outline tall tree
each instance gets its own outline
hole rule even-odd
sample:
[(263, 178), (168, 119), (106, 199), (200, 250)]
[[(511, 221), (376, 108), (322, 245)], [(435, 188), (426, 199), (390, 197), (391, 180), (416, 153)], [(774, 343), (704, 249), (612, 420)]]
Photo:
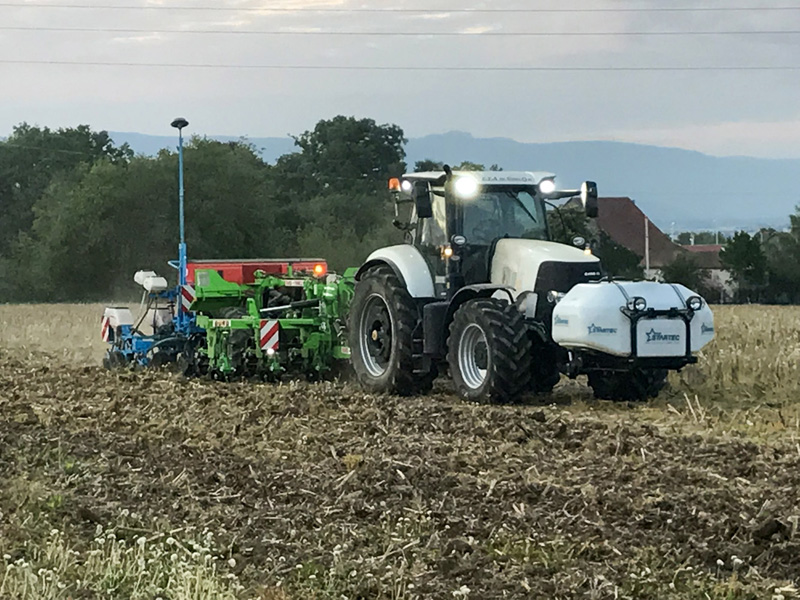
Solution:
[(389, 178), (401, 175), (405, 170), (405, 152), (403, 146), (407, 141), (400, 127), (390, 124), (378, 125), (373, 119), (358, 119), (351, 117), (337, 116), (332, 119), (320, 121), (313, 129), (293, 138), (300, 149), (300, 163), (292, 166), (299, 166), (304, 174), (317, 184), (317, 192), (350, 193), (354, 188), (367, 189), (384, 189)]
[(600, 258), (605, 272), (608, 276), (616, 278), (637, 279), (643, 278), (644, 270), (641, 264), (642, 258), (632, 251), (625, 247), (613, 241), (610, 236), (603, 231), (600, 231), (598, 248), (596, 254)]
[(0, 143), (0, 232), (0, 254), (7, 254), (11, 246), (21, 233), (29, 230), (34, 220), (33, 207), (53, 180), (73, 171), (80, 165), (93, 164), (103, 160), (115, 163), (124, 163), (130, 160), (134, 154), (126, 144), (116, 147), (106, 131), (93, 131), (88, 125), (52, 130), (46, 127), (42, 128), (23, 123), (15, 127), (8, 139)]
[(736, 233), (721, 251), (720, 256), (723, 266), (730, 270), (733, 279), (738, 285), (740, 298), (757, 299), (761, 290), (766, 282), (767, 266), (767, 257), (762, 249), (759, 239), (755, 236), (751, 236), (745, 232), (741, 231)]
[[(177, 180), (178, 164), (175, 152), (162, 151), (156, 158), (137, 157), (128, 163), (118, 164), (107, 161), (81, 167), (80, 178), (65, 177), (54, 182), (35, 206), (36, 219), (30, 233), (23, 236), (14, 251), (15, 299), (46, 301), (100, 299), (135, 293), (131, 277), (139, 269), (152, 269), (174, 281), (175, 274), (165, 263), (176, 258), (179, 237)], [(274, 200), (267, 196), (266, 176), (268, 168), (249, 146), (194, 139), (186, 147), (186, 236), (191, 258), (224, 258), (287, 255), (286, 244), (294, 236), (273, 226), (270, 216)]]
[(701, 294), (707, 295), (708, 282), (709, 276), (708, 271), (700, 267), (696, 258), (686, 251), (677, 255), (672, 263), (662, 268), (662, 274), (664, 281), (681, 284)]

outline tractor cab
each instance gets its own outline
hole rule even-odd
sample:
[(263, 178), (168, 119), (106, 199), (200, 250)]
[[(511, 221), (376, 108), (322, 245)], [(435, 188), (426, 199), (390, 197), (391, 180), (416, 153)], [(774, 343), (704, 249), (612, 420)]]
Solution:
[(406, 222), (395, 221), (396, 226), (407, 232), (407, 241), (419, 250), (435, 277), (436, 296), (446, 297), (469, 285), (490, 283), (502, 277), (502, 272), (492, 273), (499, 244), (510, 246), (503, 240), (531, 240), (534, 244), (514, 244), (518, 248), (548, 250), (550, 239), (545, 202), (580, 195), (587, 214), (595, 217), (597, 213), (596, 185), (588, 182), (579, 190), (556, 190), (555, 174), (544, 172), (453, 172), (447, 168), (442, 172), (411, 173), (389, 183), (394, 193), (398, 216), (402, 207), (409, 209)]

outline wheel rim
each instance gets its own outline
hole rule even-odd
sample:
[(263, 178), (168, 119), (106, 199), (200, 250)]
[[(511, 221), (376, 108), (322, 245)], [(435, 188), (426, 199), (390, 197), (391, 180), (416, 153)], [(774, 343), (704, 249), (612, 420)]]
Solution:
[(392, 332), (391, 319), (387, 303), (381, 295), (373, 294), (366, 300), (360, 321), (359, 328), (360, 353), (364, 364), (369, 374), (374, 377), (381, 377), (388, 368), (391, 357), (392, 347)]
[(472, 389), (478, 389), (485, 381), (487, 376), (488, 362), (488, 345), (485, 333), (477, 324), (471, 324), (465, 328), (461, 338), (458, 351), (458, 364), (460, 372), (465, 384)]

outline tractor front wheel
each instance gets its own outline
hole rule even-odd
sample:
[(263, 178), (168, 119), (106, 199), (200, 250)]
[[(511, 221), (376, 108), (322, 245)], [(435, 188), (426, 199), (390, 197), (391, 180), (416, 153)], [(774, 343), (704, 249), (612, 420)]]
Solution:
[(457, 310), (450, 328), (448, 359), (450, 370), (457, 392), (466, 400), (497, 403), (513, 402), (529, 390), (531, 375), (531, 344), (522, 315), (516, 307), (495, 299), (478, 299), (466, 303)]
[(350, 311), (348, 333), (353, 371), (361, 384), (370, 392), (409, 395), (430, 390), (434, 373), (415, 373), (413, 336), (419, 320), (419, 312), (413, 299), (390, 266), (380, 265), (368, 270), (356, 285)]

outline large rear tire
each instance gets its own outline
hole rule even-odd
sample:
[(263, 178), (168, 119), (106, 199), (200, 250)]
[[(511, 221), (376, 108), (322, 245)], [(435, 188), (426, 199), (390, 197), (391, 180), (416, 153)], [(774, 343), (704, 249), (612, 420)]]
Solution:
[(627, 372), (601, 371), (590, 373), (588, 377), (589, 384), (592, 388), (595, 398), (616, 401), (641, 401), (657, 397), (660, 391), (666, 386), (668, 371), (663, 369), (637, 369)]
[(433, 370), (426, 373), (415, 373), (414, 348), (414, 331), (419, 322), (419, 311), (413, 299), (390, 266), (380, 265), (368, 270), (356, 285), (350, 309), (348, 334), (353, 370), (360, 384), (370, 392), (409, 395), (430, 390), (435, 374)]
[(457, 391), (463, 398), (473, 401), (497, 403), (515, 402), (530, 389), (531, 373), (531, 344), (522, 315), (517, 308), (499, 300), (489, 298), (469, 301), (457, 310), (450, 328), (448, 359), (451, 374)]

